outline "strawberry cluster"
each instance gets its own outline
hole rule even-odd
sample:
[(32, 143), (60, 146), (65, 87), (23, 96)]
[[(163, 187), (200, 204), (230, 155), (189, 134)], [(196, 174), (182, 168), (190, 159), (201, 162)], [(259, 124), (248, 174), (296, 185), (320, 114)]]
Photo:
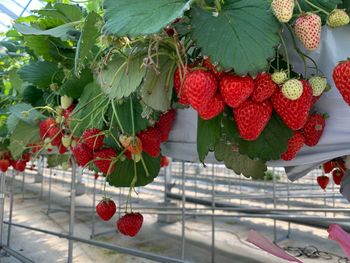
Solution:
[(179, 103), (184, 103), (188, 104), (197, 111), (200, 117), (205, 120), (211, 119), (222, 113), (226, 106), (232, 108), (234, 120), (236, 122), (239, 134), (242, 139), (250, 141), (256, 140), (262, 133), (270, 119), (274, 110), (288, 127), (295, 132), (292, 138), (290, 138), (287, 151), (280, 157), (285, 160), (289, 160), (293, 159), (301, 148), (305, 144), (311, 147), (317, 144), (323, 132), (325, 125), (325, 116), (315, 113), (311, 113), (311, 108), (317, 101), (326, 88), (327, 84), (322, 77), (312, 78), (312, 86), (307, 80), (289, 79), (283, 71), (272, 74), (268, 73), (260, 73), (254, 78), (250, 76), (240, 76), (226, 72), (221, 72), (211, 63), (209, 59), (205, 59), (202, 64), (202, 68), (197, 68), (186, 66), (183, 71), (184, 75), (182, 79), (178, 68), (174, 74), (174, 87), (179, 99)]
[(14, 170), (18, 171), (19, 172), (23, 172), (25, 169), (28, 162), (30, 161), (31, 157), (30, 153), (28, 152), (22, 154), (21, 158), (17, 159), (14, 159), (11, 154), (11, 153), (7, 151), (5, 152), (0, 152), (0, 170), (1, 172), (5, 172), (9, 169), (8, 168), (12, 166)]
[(333, 181), (336, 185), (340, 185), (341, 182), (345, 174), (346, 170), (345, 161), (341, 158), (338, 158), (328, 161), (322, 165), (324, 173), (324, 175), (320, 176), (317, 177), (317, 182), (324, 191), (327, 187), (329, 183), (329, 178), (326, 174), (332, 174)]

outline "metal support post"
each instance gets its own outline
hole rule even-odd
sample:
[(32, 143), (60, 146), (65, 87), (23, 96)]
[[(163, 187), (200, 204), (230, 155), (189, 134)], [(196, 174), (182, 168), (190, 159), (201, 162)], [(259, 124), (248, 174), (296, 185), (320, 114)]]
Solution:
[(11, 232), (12, 224), (11, 226), (13, 214), (14, 195), (14, 191), (15, 175), (16, 172), (13, 169), (12, 171), (11, 187), (10, 192), (10, 199), (9, 216), (9, 221), (10, 225), (8, 225), (7, 242), (7, 247), (10, 247), (11, 237)]
[(22, 188), (21, 186), (22, 192), (22, 199), (24, 202), (24, 197), (25, 193), (24, 195), (25, 189), (25, 173), (23, 170), (22, 175)]
[(52, 168), (50, 168), (49, 171), (49, 183), (48, 198), (48, 205), (47, 214), (48, 216), (51, 210), (51, 195), (52, 179)]
[(212, 245), (211, 258), (211, 262), (214, 263), (215, 263), (215, 166), (216, 165), (212, 164), (212, 179), (211, 177), (212, 185), (212, 222)]
[(96, 219), (95, 215), (96, 211), (95, 213), (96, 199), (96, 179), (94, 179), (93, 192), (93, 196), (92, 211), (91, 210), (92, 214), (92, 225), (91, 234), (90, 238), (93, 239), (95, 236), (95, 217)]
[(182, 248), (181, 259), (184, 260), (185, 260), (185, 204), (186, 200), (185, 193), (185, 163), (183, 162), (181, 162), (182, 168), (182, 175), (181, 173), (182, 179)]
[[(275, 170), (273, 170), (273, 206), (275, 210), (276, 208), (276, 185)], [(275, 218), (274, 221), (274, 242), (277, 242), (277, 222)]]
[(4, 207), (5, 201), (4, 203), (5, 195), (5, 173), (1, 172), (0, 173), (1, 178), (0, 181), (0, 246), (2, 249), (3, 243), (3, 227), (4, 211)]
[[(286, 176), (287, 180), (287, 205), (289, 211), (290, 208), (290, 188), (288, 176), (287, 178)], [(290, 237), (291, 229), (291, 224), (292, 223), (288, 222), (288, 231), (286, 237), (288, 238)]]
[[(71, 188), (70, 205), (70, 209), (69, 228), (69, 235), (72, 236), (74, 235), (75, 212), (75, 193), (76, 169), (76, 164), (74, 160), (72, 160), (72, 169), (71, 184)], [(73, 261), (73, 240), (69, 240), (68, 243), (68, 263), (72, 263)]]

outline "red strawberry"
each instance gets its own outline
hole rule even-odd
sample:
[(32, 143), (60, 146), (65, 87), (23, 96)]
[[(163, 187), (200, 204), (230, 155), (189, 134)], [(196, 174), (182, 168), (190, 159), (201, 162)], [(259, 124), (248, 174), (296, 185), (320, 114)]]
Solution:
[(51, 127), (56, 125), (56, 121), (52, 118), (47, 118), (39, 123), (40, 135), (41, 138), (43, 139), (47, 137), (49, 137), (49, 133), (48, 133)]
[(333, 161), (329, 161), (325, 163), (324, 162), (323, 167), (324, 173), (331, 173), (332, 171), (335, 167), (335, 163)]
[(317, 145), (323, 133), (325, 126), (325, 117), (319, 114), (313, 114), (312, 116), (311, 114), (303, 129), (305, 140), (305, 144), (311, 147)]
[(162, 156), (161, 158), (161, 162), (160, 163), (161, 167), (165, 167), (169, 166), (169, 162), (170, 163), (168, 158), (166, 156)]
[(332, 174), (333, 180), (336, 185), (340, 185), (342, 179), (344, 175), (344, 172), (338, 169), (337, 169), (333, 171)]
[(278, 90), (272, 97), (272, 102), (274, 109), (288, 127), (293, 130), (298, 130), (302, 128), (305, 124), (308, 118), (309, 112), (311, 107), (312, 95), (312, 90), (310, 85), (304, 80), (302, 80), (303, 86), (303, 94), (299, 99), (295, 100), (291, 100), (286, 98), (283, 94), (281, 90)]
[(345, 172), (347, 168), (346, 169), (345, 162), (342, 158), (338, 158), (334, 160), (335, 166), (337, 168)]
[(347, 61), (343, 62), (342, 62), (337, 65), (334, 69), (333, 74), (333, 78), (336, 86), (343, 98), (346, 103), (350, 106), (350, 60)]
[(260, 103), (251, 101), (252, 100), (246, 100), (243, 104), (233, 111), (235, 120), (237, 124), (238, 130), (241, 137), (242, 138), (249, 141), (257, 139), (262, 132), (269, 121), (272, 113), (272, 107), (269, 101), (264, 102)]
[(165, 142), (167, 141), (174, 122), (176, 117), (176, 110), (174, 109), (172, 109), (162, 114), (156, 124), (156, 128), (160, 131), (161, 137), (161, 142)]
[(2, 159), (1, 161), (0, 159), (0, 169), (2, 172), (6, 172), (7, 171), (9, 166), (10, 166), (10, 161), (6, 159)]
[(269, 98), (274, 94), (277, 89), (277, 85), (272, 79), (271, 74), (267, 73), (261, 73), (259, 74), (258, 74), (254, 81), (255, 87), (255, 88), (252, 94), (252, 100), (257, 102), (261, 102), (268, 99)]
[(150, 156), (155, 158), (159, 156), (161, 149), (160, 150), (161, 139), (161, 135), (159, 130), (153, 127), (151, 127), (146, 130), (142, 131), (137, 135), (140, 139), (142, 143), (143, 151), (150, 155)]
[(87, 147), (88, 147), (93, 150), (96, 150), (102, 147), (103, 146), (103, 142), (105, 137), (102, 131), (98, 129), (94, 128), (90, 129), (85, 130), (82, 136)]
[(305, 48), (311, 51), (317, 49), (320, 43), (321, 35), (321, 19), (319, 15), (310, 13), (305, 13), (307, 14), (302, 14), (295, 22), (295, 23), (294, 27), (296, 36), (300, 39)]
[(136, 236), (137, 234), (140, 230), (142, 226), (143, 222), (143, 216), (139, 213), (127, 213), (116, 222), (117, 229), (124, 235), (132, 237)]
[(59, 146), (61, 143), (61, 139), (62, 141), (63, 134), (60, 128), (56, 127), (51, 127), (51, 129), (49, 131), (49, 136), (51, 140), (51, 144), (54, 146)]
[(31, 157), (30, 154), (31, 153), (24, 153), (23, 152), (22, 157), (21, 159), (26, 162), (29, 162)]
[(300, 131), (296, 131), (292, 137), (288, 140), (288, 146), (287, 151), (282, 154), (281, 157), (283, 160), (288, 161), (289, 161), (295, 158), (300, 149), (302, 148), (305, 142), (305, 139), (303, 135)]
[(93, 154), (91, 149), (84, 144), (83, 143), (79, 143), (81, 144), (78, 144), (74, 147), (72, 149), (73, 154), (79, 166), (83, 167), (93, 159)]
[(324, 176), (319, 176), (317, 177), (317, 181), (320, 187), (324, 190), (325, 190), (329, 182), (329, 178), (327, 176), (323, 175)]
[(67, 109), (63, 110), (62, 116), (66, 119), (70, 117), (71, 116), (73, 111), (74, 111), (76, 105), (75, 104), (71, 104)]
[(235, 108), (239, 106), (245, 101), (247, 100), (254, 90), (254, 83), (253, 79), (249, 76), (242, 77), (240, 76), (229, 75), (227, 74), (221, 78), (220, 83), (220, 88), (221, 94), (224, 100), (230, 107)]
[(224, 111), (225, 105), (225, 104), (222, 98), (221, 98), (220, 94), (216, 94), (208, 103), (207, 105), (201, 108), (198, 112), (199, 116), (204, 120), (209, 120), (215, 117)]
[(216, 66), (212, 64), (211, 60), (209, 58), (205, 58), (203, 61), (203, 66), (208, 69), (215, 75), (218, 80), (223, 76), (224, 72), (218, 70)]
[(99, 216), (102, 220), (107, 221), (111, 219), (115, 213), (116, 211), (116, 206), (114, 201), (110, 199), (105, 198), (99, 202), (96, 207), (96, 211)]
[(13, 168), (18, 171), (21, 172), (23, 172), (25, 170), (26, 166), (26, 162), (22, 160), (15, 160), (13, 164)]
[(42, 148), (42, 146), (38, 143), (34, 144), (28, 144), (28, 146), (30, 149), (31, 153), (34, 153), (32, 154), (39, 152)]
[(99, 176), (100, 175), (96, 172), (95, 171), (94, 176), (95, 180), (97, 180)]
[(189, 104), (189, 102), (185, 93), (185, 88), (184, 90), (183, 84), (184, 80), (188, 73), (188, 68), (189, 68), (186, 64), (184, 68), (181, 72), (181, 75), (180, 73), (180, 69), (178, 68), (175, 70), (173, 78), (173, 84), (177, 95), (179, 99), (179, 103), (185, 105)]
[(187, 74), (184, 81), (183, 88), (185, 89), (185, 93), (191, 106), (195, 109), (198, 110), (209, 102), (211, 98), (215, 95), (216, 91), (217, 91), (218, 85), (217, 81), (213, 73), (199, 69), (197, 69)]
[(66, 147), (61, 144), (58, 145), (58, 150), (60, 154), (63, 154), (67, 152), (68, 150)]
[(103, 173), (106, 175), (110, 175), (114, 171), (115, 167), (115, 165), (113, 162), (113, 160), (117, 155), (116, 151), (112, 148), (103, 148), (93, 153), (94, 162), (95, 166)]

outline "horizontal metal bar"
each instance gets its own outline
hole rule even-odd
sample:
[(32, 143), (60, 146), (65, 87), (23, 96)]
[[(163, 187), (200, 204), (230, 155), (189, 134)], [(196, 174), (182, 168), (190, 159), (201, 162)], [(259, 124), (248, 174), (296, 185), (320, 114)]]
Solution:
[(19, 260), (20, 262), (25, 263), (35, 263), (35, 262), (28, 258), (24, 256), (20, 253), (8, 247), (4, 246), (3, 245), (2, 250), (3, 250), (9, 255)]
[(33, 231), (39, 232), (65, 239), (83, 243), (88, 244), (93, 246), (107, 249), (119, 252), (120, 253), (131, 255), (138, 257), (147, 259), (152, 260), (163, 263), (184, 263), (188, 262), (178, 259), (171, 258), (137, 250), (122, 247), (92, 240), (89, 240), (82, 238), (61, 233), (51, 231), (43, 229), (32, 227), (24, 225), (6, 221), (3, 222), (6, 224), (21, 228), (27, 229)]

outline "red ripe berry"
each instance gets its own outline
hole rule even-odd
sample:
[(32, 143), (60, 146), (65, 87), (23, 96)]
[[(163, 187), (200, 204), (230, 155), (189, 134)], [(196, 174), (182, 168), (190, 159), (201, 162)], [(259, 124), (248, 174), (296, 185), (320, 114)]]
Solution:
[(333, 161), (329, 161), (325, 163), (324, 162), (323, 167), (324, 173), (331, 173), (335, 167), (335, 163)]
[(143, 222), (143, 216), (139, 213), (127, 213), (116, 222), (117, 229), (124, 235), (132, 237), (136, 236), (137, 234), (140, 230), (142, 226)]
[(43, 139), (47, 137), (49, 137), (49, 132), (50, 128), (56, 125), (56, 121), (52, 118), (47, 118), (39, 123), (40, 135), (41, 138)]
[(66, 147), (61, 144), (59, 144), (58, 148), (59, 154), (63, 154), (67, 152), (68, 150)]
[(51, 140), (51, 144), (54, 146), (59, 146), (61, 143), (61, 139), (62, 141), (63, 134), (60, 128), (53, 126), (55, 127), (51, 127), (51, 129), (49, 131), (49, 136)]
[(208, 103), (207, 105), (201, 108), (198, 112), (199, 116), (204, 120), (209, 120), (215, 117), (224, 111), (225, 105), (224, 101), (223, 100), (219, 94), (216, 94)]
[(181, 72), (181, 75), (180, 73), (180, 69), (178, 68), (175, 70), (173, 78), (173, 84), (177, 95), (179, 99), (179, 103), (185, 105), (189, 104), (189, 102), (185, 93), (185, 90), (183, 84), (184, 80), (188, 73), (188, 67), (186, 64), (184, 68)]
[(169, 162), (170, 163), (168, 158), (166, 156), (162, 156), (161, 158), (161, 162), (160, 163), (161, 167), (165, 167), (169, 166)]
[(90, 149), (95, 150), (96, 150), (102, 147), (103, 146), (103, 142), (105, 137), (101, 130), (94, 128), (92, 129), (85, 130), (82, 136), (87, 147), (88, 146)]
[(30, 160), (30, 156), (31, 158), (30, 153), (24, 153), (23, 152), (22, 157), (21, 159), (26, 162), (29, 162)]
[(305, 144), (311, 147), (317, 145), (323, 133), (325, 126), (325, 117), (319, 114), (313, 114), (312, 116), (311, 114), (303, 129), (305, 140)]
[(71, 104), (67, 109), (63, 111), (62, 115), (65, 119), (69, 118), (72, 114), (72, 113), (74, 110), (76, 105), (75, 104)]
[(324, 190), (325, 190), (329, 182), (329, 178), (327, 176), (323, 175), (324, 176), (319, 176), (317, 177), (317, 181), (320, 187)]
[(10, 161), (6, 159), (2, 159), (1, 161), (0, 159), (0, 169), (2, 172), (6, 172), (7, 171), (9, 166), (10, 166)]
[(93, 159), (93, 154), (91, 149), (84, 144), (83, 143), (79, 143), (81, 144), (78, 144), (74, 147), (72, 149), (73, 154), (79, 166), (83, 167)]
[(247, 100), (240, 106), (236, 109), (234, 109), (234, 118), (237, 124), (238, 130), (241, 137), (242, 138), (249, 141), (257, 139), (265, 128), (271, 117), (272, 112), (272, 108), (271, 103), (267, 101), (260, 103), (254, 102), (250, 100)]
[(340, 185), (342, 179), (344, 175), (344, 172), (341, 170), (337, 169), (333, 171), (332, 174), (333, 180), (336, 185)]
[(216, 79), (213, 73), (198, 69), (187, 74), (184, 81), (183, 88), (185, 89), (185, 93), (191, 106), (196, 110), (200, 110), (203, 106), (207, 105), (210, 100), (215, 94), (218, 88), (218, 84)]
[(271, 74), (267, 73), (261, 73), (259, 74), (258, 74), (254, 81), (255, 87), (251, 97), (253, 101), (260, 102), (264, 101), (268, 99), (274, 94), (277, 89), (277, 85), (272, 79)]
[(295, 158), (300, 149), (302, 148), (305, 142), (305, 139), (303, 135), (300, 131), (296, 131), (292, 137), (288, 140), (288, 146), (287, 151), (282, 154), (281, 157), (283, 160), (288, 161), (289, 161)]
[(30, 149), (31, 153), (34, 153), (32, 154), (39, 152), (41, 149), (42, 148), (40, 144), (28, 144), (28, 146)]
[(233, 108), (239, 107), (243, 102), (247, 100), (254, 90), (254, 83), (253, 79), (249, 76), (244, 77), (232, 75), (227, 74), (222, 77), (220, 81), (220, 88), (221, 94), (226, 104)]
[(320, 98), (321, 98), (322, 94), (318, 96), (313, 96), (312, 99), (311, 107), (312, 107), (317, 103)]
[(345, 162), (342, 158), (338, 158), (334, 160), (335, 166), (337, 168), (343, 171), (347, 171), (345, 170), (347, 169), (345, 165)]
[(224, 72), (218, 70), (216, 66), (212, 64), (211, 60), (209, 58), (205, 58), (203, 61), (203, 66), (208, 69), (215, 75), (218, 80), (223, 76)]
[(110, 199), (103, 199), (98, 203), (96, 207), (96, 211), (99, 216), (102, 220), (107, 221), (111, 219), (115, 213), (116, 211), (116, 206), (114, 201)]
[(176, 110), (174, 109), (172, 109), (161, 115), (157, 123), (156, 124), (156, 130), (157, 128), (160, 132), (161, 136), (161, 142), (163, 142), (167, 141), (174, 122), (176, 117)]
[(115, 168), (115, 164), (113, 162), (113, 157), (114, 159), (117, 155), (116, 151), (112, 148), (104, 148), (94, 152), (93, 157), (95, 166), (104, 174), (108, 176), (109, 175), (113, 172)]
[(154, 127), (152, 127), (138, 133), (137, 137), (139, 137), (142, 143), (143, 151), (150, 155), (150, 156), (155, 158), (158, 157), (161, 151), (160, 147), (161, 141), (161, 135), (159, 130)]
[(280, 88), (272, 97), (272, 102), (274, 109), (288, 127), (293, 130), (298, 130), (302, 128), (305, 124), (308, 118), (311, 107), (312, 95), (312, 89), (308, 82), (302, 79), (303, 87), (303, 92), (300, 98), (296, 100), (291, 100), (285, 97), (282, 92)]
[(346, 61), (338, 64), (334, 69), (333, 74), (333, 78), (336, 86), (343, 98), (346, 103), (350, 106), (350, 80), (349, 82), (350, 76), (350, 61)]
[(17, 171), (22, 172), (25, 170), (26, 166), (26, 162), (22, 160), (15, 160), (13, 164), (13, 168)]
[(100, 175), (96, 172), (95, 171), (94, 176), (95, 180), (97, 180), (99, 176)]

